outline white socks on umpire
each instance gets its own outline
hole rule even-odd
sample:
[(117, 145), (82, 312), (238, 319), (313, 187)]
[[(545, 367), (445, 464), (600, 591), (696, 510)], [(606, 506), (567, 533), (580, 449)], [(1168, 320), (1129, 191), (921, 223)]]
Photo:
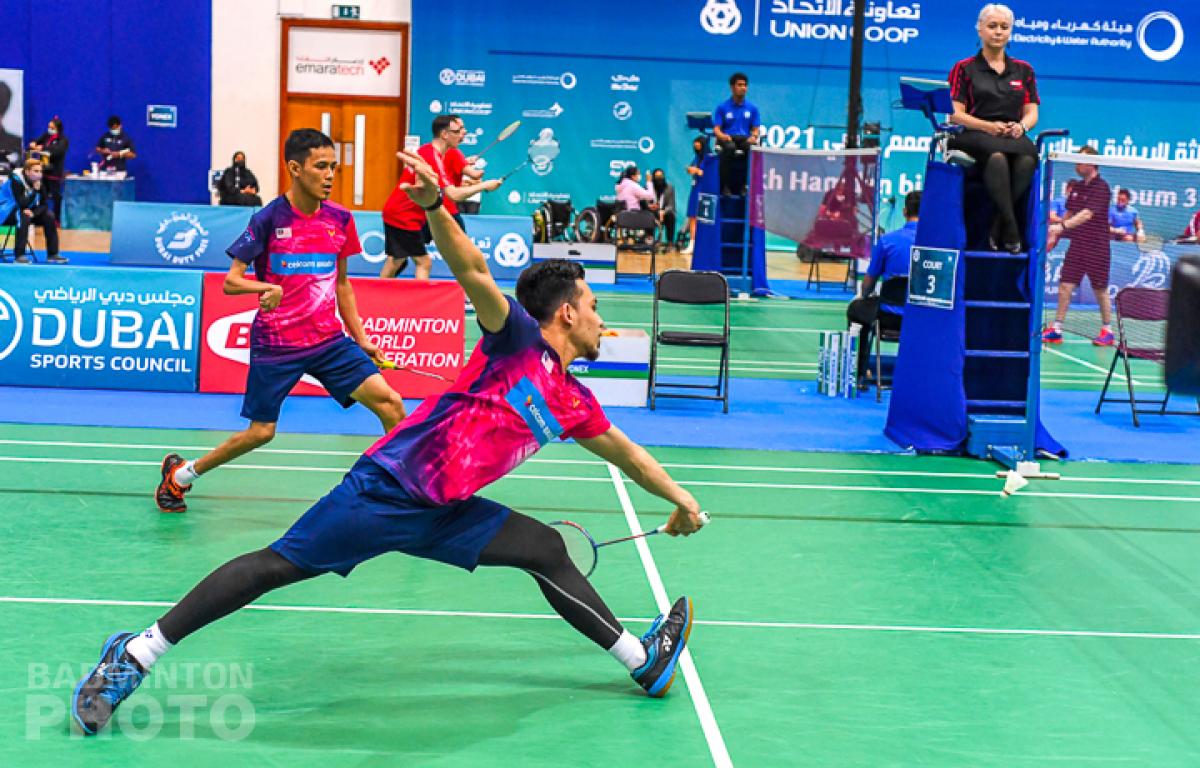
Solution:
[(608, 652), (625, 666), (631, 672), (645, 664), (647, 657), (645, 650), (640, 640), (629, 632), (625, 630)]
[(188, 486), (200, 475), (195, 469), (195, 460), (190, 460), (174, 472), (174, 478), (177, 483), (182, 486)]
[(149, 671), (155, 662), (173, 646), (167, 641), (156, 624), (129, 640), (126, 646), (126, 651), (135, 658), (145, 671)]

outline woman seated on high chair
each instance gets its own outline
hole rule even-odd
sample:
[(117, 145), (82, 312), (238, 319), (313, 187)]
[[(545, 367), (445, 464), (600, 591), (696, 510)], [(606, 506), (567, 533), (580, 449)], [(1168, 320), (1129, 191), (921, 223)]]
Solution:
[(949, 121), (966, 129), (951, 140), (950, 147), (967, 153), (975, 159), (996, 210), (990, 233), (992, 249), (1019, 253), (1022, 249), (1022, 237), (1015, 211), (1017, 205), (1029, 188), (1037, 162), (1037, 149), (1027, 134), (1037, 124), (1039, 100), (1033, 68), (1026, 62), (1009, 57), (1005, 52), (1013, 27), (1013, 12), (1004, 4), (988, 3), (980, 12), (976, 26), (982, 48), (976, 55), (958, 62), (953, 68), (949, 77), (954, 109)]

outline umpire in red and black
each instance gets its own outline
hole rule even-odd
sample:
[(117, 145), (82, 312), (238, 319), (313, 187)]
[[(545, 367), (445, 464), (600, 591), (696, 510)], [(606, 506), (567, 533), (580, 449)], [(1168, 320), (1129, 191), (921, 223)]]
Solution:
[(1016, 206), (1029, 188), (1037, 162), (1037, 150), (1026, 134), (1037, 124), (1039, 100), (1033, 68), (1026, 62), (1009, 57), (1005, 51), (1013, 28), (1014, 14), (1006, 5), (989, 3), (981, 9), (976, 26), (982, 47), (975, 56), (959, 61), (952, 69), (949, 78), (954, 109), (949, 121), (964, 126), (964, 131), (952, 139), (950, 147), (970, 154), (982, 170), (983, 180), (997, 211), (990, 230), (992, 247), (1017, 253), (1022, 250), (1021, 231), (1015, 214)]

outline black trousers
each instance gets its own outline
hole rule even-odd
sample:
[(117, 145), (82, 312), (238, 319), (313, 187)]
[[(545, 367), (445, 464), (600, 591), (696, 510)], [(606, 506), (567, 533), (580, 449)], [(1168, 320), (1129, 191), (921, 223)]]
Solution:
[(868, 297), (853, 299), (847, 307), (847, 319), (850, 324), (856, 323), (860, 325), (857, 367), (857, 374), (860, 380), (866, 371), (869, 356), (874, 324), (878, 317), (882, 329), (895, 330), (899, 328), (901, 320), (900, 316), (887, 312), (880, 313), (880, 305), (881, 301), (878, 295)]
[(675, 242), (676, 223), (676, 215), (674, 211), (668, 211), (663, 214), (661, 222), (664, 232), (664, 243), (671, 244)]
[(49, 176), (43, 176), (43, 186), (46, 195), (50, 201), (50, 205), (56, 220), (61, 220), (62, 196), (63, 180), (60, 178), (53, 178)]
[(739, 195), (744, 195), (750, 147), (748, 136), (731, 136), (729, 140), (718, 140), (719, 158), (719, 173), (721, 190), (722, 194)]
[(42, 226), (46, 242), (47, 254), (51, 256), (57, 255), (59, 251), (58, 229), (55, 217), (48, 209), (43, 209), (31, 218), (19, 214), (13, 255), (18, 256), (25, 254), (31, 226), (36, 225)]

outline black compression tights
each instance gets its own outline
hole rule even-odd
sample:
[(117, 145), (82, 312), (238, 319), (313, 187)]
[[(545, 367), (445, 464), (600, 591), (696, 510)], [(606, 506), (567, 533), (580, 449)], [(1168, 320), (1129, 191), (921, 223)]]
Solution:
[(989, 194), (997, 209), (997, 215), (1005, 242), (1019, 241), (1020, 235), (1014, 210), (1015, 205), (1026, 193), (1031, 183), (1036, 159), (1028, 155), (1007, 155), (997, 152), (989, 155), (984, 171), (984, 181)]
[(588, 581), (569, 558), (561, 536), (551, 527), (518, 512), (511, 512), (498, 534), (480, 555), (480, 565), (522, 568), (533, 576), (550, 605), (577, 630), (605, 649), (612, 648), (624, 629)]
[[(518, 567), (533, 575), (552, 607), (577, 630), (605, 649), (612, 647), (624, 629), (592, 587), (569, 559), (561, 536), (549, 526), (513, 511), (497, 535), (481, 554), (480, 565)], [(197, 630), (247, 605), (269, 591), (310, 578), (314, 575), (299, 568), (268, 548), (243, 555), (228, 562), (212, 572), (159, 620), (159, 628), (168, 642), (177, 643)]]
[(199, 629), (247, 605), (269, 591), (315, 576), (299, 568), (269, 548), (265, 548), (238, 557), (226, 563), (214, 571), (196, 586), (175, 606), (159, 619), (159, 628), (167, 641), (174, 644)]

